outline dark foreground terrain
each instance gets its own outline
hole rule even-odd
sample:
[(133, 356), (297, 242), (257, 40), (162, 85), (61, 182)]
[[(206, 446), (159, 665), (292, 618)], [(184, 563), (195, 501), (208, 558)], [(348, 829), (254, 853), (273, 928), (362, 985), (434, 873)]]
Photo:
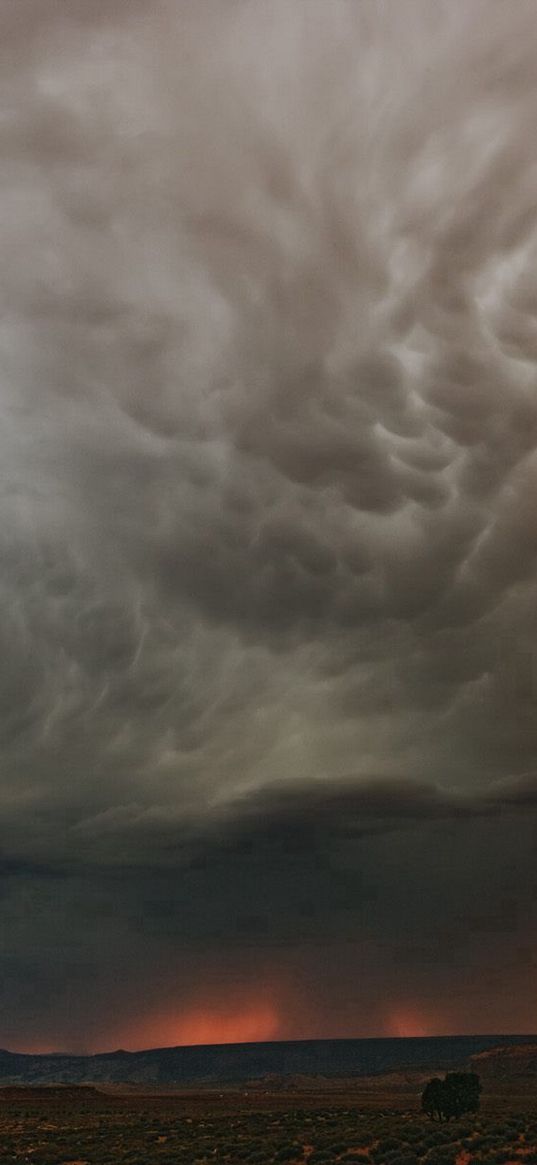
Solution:
[(349, 1165), (466, 1165), (473, 1163), (537, 1165), (537, 1094), (527, 1080), (485, 1092), (480, 1116), (441, 1125), (429, 1122), (419, 1111), (421, 1083), (417, 1075), (332, 1083), (328, 1090), (321, 1081), (308, 1081), (278, 1090), (260, 1087), (233, 1091), (176, 1092), (163, 1095), (84, 1087), (3, 1088), (0, 1092), (0, 1165), (15, 1161), (43, 1165), (230, 1165), (276, 1165), (328, 1165), (339, 1162)]

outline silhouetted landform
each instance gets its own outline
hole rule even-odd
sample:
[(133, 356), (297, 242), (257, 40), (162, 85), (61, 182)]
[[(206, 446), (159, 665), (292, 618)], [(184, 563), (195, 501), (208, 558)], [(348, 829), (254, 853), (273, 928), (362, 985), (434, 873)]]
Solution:
[(496, 1047), (474, 1054), (471, 1059), (472, 1069), (480, 1075), (486, 1081), (515, 1081), (519, 1079), (528, 1080), (537, 1078), (537, 1043), (531, 1044), (525, 1043), (521, 1045)]
[(354, 1078), (397, 1071), (421, 1069), (438, 1071), (463, 1068), (475, 1057), (499, 1048), (515, 1049), (519, 1046), (532, 1045), (531, 1055), (536, 1056), (537, 1035), (486, 1035), (482, 1036), (316, 1040), (309, 1040), (165, 1048), (133, 1052), (120, 1051), (89, 1056), (59, 1055), (30, 1055), (0, 1051), (0, 1083), (25, 1085), (105, 1083), (212, 1086), (259, 1080), (268, 1077), (313, 1076)]

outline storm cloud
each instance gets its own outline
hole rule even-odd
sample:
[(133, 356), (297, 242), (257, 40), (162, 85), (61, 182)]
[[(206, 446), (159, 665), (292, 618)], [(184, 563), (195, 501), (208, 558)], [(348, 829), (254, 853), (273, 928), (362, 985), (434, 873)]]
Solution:
[(0, 489), (0, 812), (3, 894), (0, 906), (8, 1044), (82, 1046), (152, 1039), (151, 1014), (180, 1015), (202, 982), (217, 1011), (256, 986), (273, 1000), (278, 1034), (372, 1034), (395, 1030), (524, 1030), (532, 1026), (531, 978), (535, 946), (537, 525), (537, 164), (532, 144), (537, 116), (537, 26), (532, 2), (402, 0), (396, 6), (350, 0), (108, 1), (2, 0)]

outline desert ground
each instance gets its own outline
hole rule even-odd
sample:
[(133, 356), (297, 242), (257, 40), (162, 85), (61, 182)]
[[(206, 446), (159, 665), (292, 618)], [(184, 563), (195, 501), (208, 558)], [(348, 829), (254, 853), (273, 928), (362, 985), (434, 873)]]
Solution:
[(153, 1092), (109, 1087), (7, 1087), (0, 1090), (0, 1165), (17, 1162), (38, 1165), (245, 1165), (327, 1165), (338, 1162), (350, 1165), (499, 1165), (537, 1163), (537, 1092), (526, 1085), (499, 1087), (484, 1092), (480, 1114), (445, 1124), (432, 1123), (420, 1113), (421, 1078), (416, 1073), (355, 1081), (295, 1081), (278, 1088), (277, 1082), (263, 1081), (244, 1089)]

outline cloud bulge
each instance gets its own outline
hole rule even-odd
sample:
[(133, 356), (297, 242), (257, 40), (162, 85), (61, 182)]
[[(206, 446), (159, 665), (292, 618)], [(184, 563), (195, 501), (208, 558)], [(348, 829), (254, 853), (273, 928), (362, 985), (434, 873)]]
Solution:
[[(278, 2), (85, 4), (3, 0), (2, 353), (0, 448), (1, 825), (4, 872), (6, 1001), (15, 1019), (3, 1042), (107, 1043), (104, 1032), (128, 977), (126, 1025), (134, 1008), (215, 1008), (191, 999), (200, 972), (225, 964), (232, 1008), (237, 982), (271, 978), (292, 1015), (307, 975), (311, 1008), (297, 1023), (301, 1033), (360, 1034), (369, 1015), (379, 1031), (430, 1010), (457, 935), (453, 1015), (434, 1020), (437, 1030), (531, 1026), (532, 909), (526, 890), (534, 856), (537, 403), (535, 373), (536, 170), (531, 145), (537, 105), (534, 7), (523, 0), (508, 14), (504, 5), (406, 1), (394, 9), (350, 0)], [(337, 1014), (326, 954), (311, 973), (304, 950), (354, 950), (341, 964), (348, 1002)], [(394, 942), (407, 969), (404, 1000), (387, 970)], [(520, 975), (520, 1009), (503, 997), (507, 975)], [(491, 978), (477, 1002), (470, 985), (477, 966)], [(453, 850), (437, 849), (447, 822)], [(46, 919), (47, 941), (37, 944), (38, 918)], [(416, 904), (426, 877), (432, 900)], [(117, 955), (102, 954), (113, 931)], [(493, 877), (491, 847), (501, 855)]]

